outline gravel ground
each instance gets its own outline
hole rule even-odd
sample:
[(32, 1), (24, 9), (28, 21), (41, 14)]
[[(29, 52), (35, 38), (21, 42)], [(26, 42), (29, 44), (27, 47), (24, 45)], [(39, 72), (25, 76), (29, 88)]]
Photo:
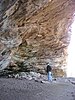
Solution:
[(0, 78), (0, 100), (75, 100), (75, 85), (70, 82), (45, 82), (47, 83), (43, 82), (45, 83), (36, 82), (33, 80), (30, 81), (25, 79), (21, 79), (7, 78), (8, 79), (4, 78)]

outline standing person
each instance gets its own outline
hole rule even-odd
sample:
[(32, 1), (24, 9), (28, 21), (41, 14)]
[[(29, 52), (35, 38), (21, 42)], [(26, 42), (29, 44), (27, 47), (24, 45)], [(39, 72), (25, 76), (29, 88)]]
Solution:
[(51, 71), (52, 69), (50, 65), (48, 63), (47, 67), (47, 71), (48, 77), (48, 81), (52, 81), (52, 75)]

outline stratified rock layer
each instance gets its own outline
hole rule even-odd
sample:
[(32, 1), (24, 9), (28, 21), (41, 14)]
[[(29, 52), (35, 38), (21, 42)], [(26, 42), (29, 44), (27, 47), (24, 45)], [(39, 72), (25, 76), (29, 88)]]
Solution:
[(46, 64), (49, 62), (53, 68), (53, 74), (56, 76), (63, 76), (67, 74), (65, 72), (66, 68), (67, 50), (70, 40), (71, 29), (71, 25), (74, 19), (75, 5), (75, 1), (73, 0), (0, 0), (0, 70), (2, 70), (6, 68), (14, 70), (22, 71), (29, 70), (27, 71), (31, 70), (36, 71), (41, 73), (45, 73), (46, 69)]

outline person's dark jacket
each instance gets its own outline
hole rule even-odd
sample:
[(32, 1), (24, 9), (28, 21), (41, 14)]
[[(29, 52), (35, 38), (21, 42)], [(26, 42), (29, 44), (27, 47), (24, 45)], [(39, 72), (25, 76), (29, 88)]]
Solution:
[(47, 65), (47, 74), (50, 70), (50, 73), (52, 69), (50, 65)]

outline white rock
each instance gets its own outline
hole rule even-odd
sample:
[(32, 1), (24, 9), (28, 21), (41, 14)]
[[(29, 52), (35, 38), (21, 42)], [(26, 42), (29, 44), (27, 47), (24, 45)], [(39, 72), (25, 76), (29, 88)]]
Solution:
[(17, 74), (16, 73), (15, 78), (19, 78), (19, 74)]
[(33, 77), (40, 77), (42, 75), (40, 73), (32, 72), (30, 72), (30, 75)]

